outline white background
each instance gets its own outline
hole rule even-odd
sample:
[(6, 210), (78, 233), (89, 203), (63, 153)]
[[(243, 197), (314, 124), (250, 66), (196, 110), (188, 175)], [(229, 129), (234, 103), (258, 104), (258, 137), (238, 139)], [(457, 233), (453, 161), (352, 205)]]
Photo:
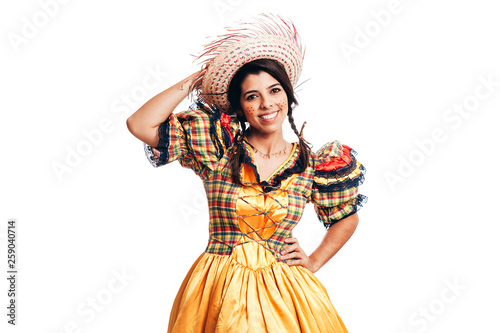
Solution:
[[(367, 168), (366, 181), (359, 191), (370, 198), (360, 213), (360, 226), (342, 250), (316, 274), (326, 287), (334, 305), (351, 333), (476, 332), (499, 332), (499, 218), (494, 207), (498, 204), (498, 163), (500, 87), (499, 15), (493, 1), (388, 1), (243, 1), (239, 0), (201, 1), (69, 1), (65, 4), (44, 0), (1, 3), (1, 164), (0, 239), (2, 276), (6, 276), (6, 232), (8, 219), (17, 219), (18, 271), (17, 326), (7, 325), (7, 279), (0, 282), (1, 326), (11, 332), (166, 332), (171, 305), (181, 282), (194, 260), (204, 251), (208, 237), (208, 212), (201, 182), (191, 170), (181, 168), (178, 162), (156, 169), (146, 160), (142, 144), (126, 130), (125, 119), (147, 100), (198, 69), (191, 55), (201, 51), (201, 45), (235, 20), (264, 11), (279, 13), (294, 20), (307, 49), (301, 81), (309, 79), (298, 92), (300, 106), (294, 111), (298, 128), (307, 120), (304, 134), (315, 150), (335, 138), (357, 150), (359, 159)], [(310, 254), (325, 232), (309, 204), (294, 234)], [(87, 148), (88, 154), (68, 167), (70, 151)], [(162, 73), (149, 89), (140, 88), (152, 69)], [(449, 108), (466, 103), (471, 111), (460, 116)], [(441, 142), (428, 143), (434, 131), (441, 131)], [(341, 49), (348, 44), (357, 51), (348, 57)], [(479, 77), (496, 82), (488, 91)], [(54, 165), (67, 165), (62, 174), (55, 171)], [(94, 133), (94, 143), (90, 144), (84, 132)], [(114, 280), (117, 273), (129, 276), (125, 281)], [(297, 141), (287, 126), (286, 139)], [(394, 12), (388, 17), (381, 14), (389, 8)], [(418, 142), (427, 142), (425, 148), (419, 148)], [(372, 36), (361, 38), (362, 30)], [(187, 108), (187, 100), (177, 111)], [(131, 106), (124, 102), (131, 95)], [(96, 310), (90, 305), (97, 298)]]

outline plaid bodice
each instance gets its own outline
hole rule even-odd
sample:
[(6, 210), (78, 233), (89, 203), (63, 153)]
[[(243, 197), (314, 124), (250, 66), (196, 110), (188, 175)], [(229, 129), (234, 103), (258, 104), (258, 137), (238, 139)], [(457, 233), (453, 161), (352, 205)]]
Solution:
[[(159, 127), (159, 144), (154, 148), (145, 144), (146, 155), (153, 166), (158, 167), (177, 160), (184, 167), (192, 169), (203, 181), (208, 201), (210, 221), (209, 229), (210, 237), (206, 252), (224, 255), (230, 255), (234, 247), (249, 242), (256, 242), (274, 254), (276, 260), (280, 261), (278, 253), (286, 246), (284, 239), (292, 236), (292, 230), (300, 220), (306, 203), (312, 202), (318, 219), (327, 227), (358, 211), (367, 198), (358, 192), (358, 186), (363, 182), (365, 169), (355, 158), (355, 151), (337, 141), (328, 142), (310, 156), (310, 162), (305, 171), (301, 173), (300, 147), (298, 142), (293, 143), (293, 148), (287, 160), (265, 180), (260, 179), (251, 147), (244, 141), (245, 152), (244, 161), (240, 174), (241, 186), (232, 182), (231, 171), (228, 162), (232, 141), (239, 127), (236, 120), (217, 110), (211, 109), (198, 102), (191, 106), (189, 110), (170, 115)], [(316, 164), (313, 169), (312, 158)]]

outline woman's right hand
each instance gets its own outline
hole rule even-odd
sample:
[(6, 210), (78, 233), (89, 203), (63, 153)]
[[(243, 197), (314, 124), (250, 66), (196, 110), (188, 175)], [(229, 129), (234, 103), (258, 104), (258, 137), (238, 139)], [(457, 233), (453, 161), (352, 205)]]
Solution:
[(182, 80), (179, 88), (182, 90), (186, 89), (187, 87), (188, 91), (190, 91), (193, 84), (196, 79), (202, 71), (203, 70), (198, 70), (200, 71), (195, 72), (183, 80)]
[(201, 70), (192, 74), (150, 99), (133, 114), (126, 121), (129, 131), (136, 137), (143, 142), (153, 147), (157, 146), (159, 141), (158, 128), (172, 113), (182, 100), (186, 98), (194, 81), (201, 71)]

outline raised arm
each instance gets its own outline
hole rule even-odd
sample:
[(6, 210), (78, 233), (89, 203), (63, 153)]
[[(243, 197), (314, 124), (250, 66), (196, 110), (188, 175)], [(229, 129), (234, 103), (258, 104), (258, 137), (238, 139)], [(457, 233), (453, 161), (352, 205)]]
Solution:
[(162, 122), (166, 120), (182, 100), (186, 98), (193, 81), (200, 72), (196, 72), (160, 93), (149, 100), (127, 119), (126, 123), (129, 130), (133, 135), (143, 142), (153, 147), (157, 146), (159, 141), (158, 128)]

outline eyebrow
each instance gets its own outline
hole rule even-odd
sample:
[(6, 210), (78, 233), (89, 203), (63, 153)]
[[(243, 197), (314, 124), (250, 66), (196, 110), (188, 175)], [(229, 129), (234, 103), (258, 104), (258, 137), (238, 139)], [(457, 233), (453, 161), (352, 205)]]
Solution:
[[(280, 86), (282, 85), (278, 82), (276, 83), (275, 83), (271, 85), (268, 87), (266, 88), (269, 89), (270, 89), (276, 86)], [(256, 90), (250, 90), (246, 92), (243, 96), (245, 96), (250, 93), (259, 92)]]

